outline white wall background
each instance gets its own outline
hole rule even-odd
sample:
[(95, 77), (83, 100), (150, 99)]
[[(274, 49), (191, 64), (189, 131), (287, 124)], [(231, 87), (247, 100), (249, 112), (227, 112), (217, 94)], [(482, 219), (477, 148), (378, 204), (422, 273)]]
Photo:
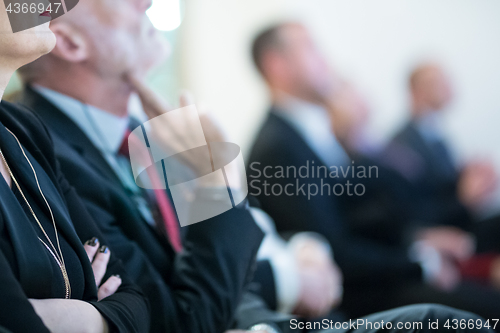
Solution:
[(495, 0), (237, 0), (188, 0), (181, 35), (181, 81), (183, 86), (192, 90), (199, 100), (211, 107), (236, 143), (246, 151), (267, 107), (268, 99), (264, 85), (252, 66), (249, 53), (251, 39), (258, 30), (277, 19), (284, 18), (298, 18), (308, 25), (334, 66), (357, 84), (368, 97), (374, 112), (372, 128), (377, 137), (386, 138), (405, 120), (407, 106), (406, 79), (410, 67), (420, 59), (429, 58), (441, 60), (453, 77), (457, 94), (455, 102), (447, 116), (449, 134), (460, 159), (481, 156), (492, 157), (500, 167), (500, 130), (500, 1)]

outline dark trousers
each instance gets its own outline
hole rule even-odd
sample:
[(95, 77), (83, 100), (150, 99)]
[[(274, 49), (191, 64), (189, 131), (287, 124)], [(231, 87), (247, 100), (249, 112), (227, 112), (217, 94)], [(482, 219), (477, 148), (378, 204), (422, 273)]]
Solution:
[[(412, 304), (425, 303), (433, 303), (445, 305), (458, 309), (475, 313), (487, 319), (500, 319), (500, 293), (490, 287), (481, 285), (474, 283), (463, 283), (453, 291), (449, 292), (442, 291), (420, 282), (416, 282), (411, 284), (382, 288), (374, 288), (370, 290), (360, 290), (346, 289), (342, 309), (352, 318), (362, 316), (374, 312)], [(500, 327), (496, 327), (499, 331)]]
[[(484, 320), (478, 316), (471, 313), (453, 309), (442, 305), (422, 304), (417, 305), (412, 305), (370, 315), (362, 318), (365, 323), (354, 329), (336, 329), (321, 331), (317, 332), (330, 333), (339, 333), (356, 332), (360, 333), (385, 332), (420, 332), (424, 333), (461, 332), (493, 332), (492, 330), (483, 327)], [(381, 330), (376, 328), (376, 323), (381, 323), (383, 321), (386, 329)], [(466, 323), (465, 328), (460, 328), (460, 322)], [(392, 328), (387, 329), (388, 323)], [(446, 323), (451, 326), (445, 327)], [(434, 325), (430, 326), (431, 322)], [(372, 324), (365, 324), (368, 322)]]

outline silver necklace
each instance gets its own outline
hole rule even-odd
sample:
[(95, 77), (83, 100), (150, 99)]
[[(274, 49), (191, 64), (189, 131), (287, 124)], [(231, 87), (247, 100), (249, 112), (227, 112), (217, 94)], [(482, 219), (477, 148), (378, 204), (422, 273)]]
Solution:
[(39, 220), (26, 197), (6, 160), (6, 159), (1, 148), (0, 149), (0, 155), (12, 180), (16, 186), (28, 207), (31, 213), (45, 237), (47, 241), (47, 243), (39, 237), (38, 238), (52, 256), (60, 268), (63, 278), (65, 286), (65, 299), (69, 299), (71, 296), (71, 287), (64, 260), (63, 254), (61, 250), (57, 228), (52, 210), (42, 190), (35, 170), (18, 139), (9, 129), (7, 129), (13, 136), (16, 140), (25, 158), (32, 170), (39, 192), (48, 208), (54, 229), (57, 248), (53, 244)]

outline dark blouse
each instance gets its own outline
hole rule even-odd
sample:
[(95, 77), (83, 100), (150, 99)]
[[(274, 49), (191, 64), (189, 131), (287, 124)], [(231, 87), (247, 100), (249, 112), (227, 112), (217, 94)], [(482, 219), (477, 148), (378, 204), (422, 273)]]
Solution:
[[(91, 266), (82, 244), (86, 240), (97, 236), (104, 245), (104, 239), (81, 203), (75, 192), (68, 184), (59, 170), (58, 164), (54, 157), (51, 140), (41, 122), (31, 113), (11, 104), (3, 102), (0, 105), (0, 146), (23, 192), (53, 244), (57, 246), (51, 217), (44, 201), (39, 192), (33, 173), (16, 140), (6, 128), (12, 131), (21, 143), (26, 154), (36, 172), (41, 187), (54, 215), (60, 242), (72, 290), (71, 298), (86, 301), (93, 305), (108, 321), (111, 331), (120, 332), (147, 332), (149, 325), (149, 315), (146, 302), (143, 296), (128, 278), (120, 263), (112, 253), (104, 281), (112, 275), (119, 274), (122, 278), (122, 285), (114, 295), (97, 302), (97, 291)], [(0, 325), (14, 332), (49, 332), (27, 299), (65, 298), (65, 287), (60, 268), (51, 254), (38, 238), (47, 241), (14, 183), (11, 189), (4, 180), (0, 178)]]
[[(71, 299), (82, 299), (84, 288), (84, 274), (82, 265), (76, 253), (68, 243), (65, 238), (59, 235), (59, 241), (71, 287)], [(46, 288), (34, 290), (36, 294), (31, 295), (27, 295), (29, 298), (42, 299), (55, 297), (60, 298), (65, 298), (66, 291), (64, 279), (61, 270), (59, 266), (46, 247), (42, 245), (51, 264), (47, 269), (52, 272), (47, 272), (51, 277), (51, 286)], [(41, 209), (37, 201), (33, 199), (32, 191), (26, 188), (21, 184), (21, 188), (30, 205), (53, 245), (58, 249), (52, 220), (47, 208)], [(44, 234), (38, 225), (17, 187), (12, 183), (12, 191), (24, 210), (27, 219), (31, 224), (34, 231), (40, 239), (50, 246)], [(12, 263), (15, 262), (14, 258), (7, 259)]]

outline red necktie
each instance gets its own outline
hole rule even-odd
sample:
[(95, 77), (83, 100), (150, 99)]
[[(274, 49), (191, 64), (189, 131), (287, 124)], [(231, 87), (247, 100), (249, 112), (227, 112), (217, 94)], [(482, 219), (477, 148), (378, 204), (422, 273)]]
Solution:
[[(154, 190), (155, 203), (161, 215), (161, 226), (165, 231), (173, 248), (176, 252), (180, 252), (182, 249), (182, 244), (180, 235), (179, 224), (174, 210), (164, 188), (165, 187), (156, 171), (155, 167), (148, 167), (147, 172), (148, 176)], [(134, 136), (128, 136), (132, 133), (128, 129), (118, 153), (130, 159), (128, 144), (129, 140), (133, 140), (138, 139)], [(151, 160), (151, 156), (144, 156), (147, 162)]]

